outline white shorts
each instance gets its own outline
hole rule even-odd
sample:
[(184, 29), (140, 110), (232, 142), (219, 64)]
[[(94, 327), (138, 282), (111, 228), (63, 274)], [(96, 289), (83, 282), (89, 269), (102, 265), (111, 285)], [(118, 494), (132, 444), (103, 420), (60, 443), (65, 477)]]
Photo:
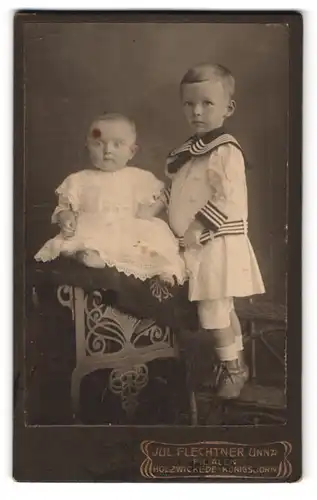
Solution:
[(211, 300), (199, 301), (198, 304), (198, 314), (201, 327), (205, 329), (221, 329), (229, 327), (231, 322), (230, 319), (230, 314), (233, 309), (234, 311), (234, 305), (232, 296), (227, 298), (224, 298)]

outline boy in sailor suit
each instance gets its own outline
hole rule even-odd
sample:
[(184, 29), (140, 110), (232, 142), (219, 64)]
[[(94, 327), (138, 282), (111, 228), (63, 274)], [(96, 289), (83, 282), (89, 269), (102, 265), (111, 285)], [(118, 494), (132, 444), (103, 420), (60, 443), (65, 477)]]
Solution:
[(244, 156), (238, 142), (224, 130), (223, 123), (235, 110), (234, 92), (235, 82), (229, 70), (220, 65), (202, 64), (190, 69), (181, 80), (180, 91), (185, 116), (194, 134), (185, 144), (171, 153), (167, 161), (167, 175), (171, 180), (171, 186), (165, 190), (164, 197), (156, 205), (156, 212), (165, 204), (168, 211), (169, 223), (184, 249), (184, 257), (189, 278), (189, 301), (197, 301), (200, 326), (209, 333), (213, 341), (216, 353), (223, 367), (218, 386), (218, 396), (226, 399), (238, 397), (248, 377), (248, 369), (244, 362), (241, 329), (234, 307), (233, 297), (243, 297), (264, 293), (265, 289), (254, 253), (248, 237), (247, 227), (248, 211)]

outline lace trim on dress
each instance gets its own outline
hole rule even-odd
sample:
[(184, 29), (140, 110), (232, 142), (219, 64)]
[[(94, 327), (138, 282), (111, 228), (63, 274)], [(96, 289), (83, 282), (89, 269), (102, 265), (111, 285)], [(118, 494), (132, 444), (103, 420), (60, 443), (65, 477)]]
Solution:
[[(116, 268), (119, 272), (123, 272), (127, 276), (133, 276), (141, 281), (145, 281), (159, 275), (166, 273), (171, 276), (175, 276), (178, 283), (180, 285), (184, 284), (186, 280), (185, 270), (182, 270), (183, 264), (181, 260), (178, 267), (175, 262), (165, 266), (163, 265), (157, 265), (142, 263), (142, 269), (140, 269), (140, 264), (134, 264), (132, 261), (123, 263), (124, 262), (119, 262), (103, 255), (101, 259), (105, 262), (105, 266), (112, 268)], [(53, 247), (52, 249), (51, 243), (52, 239), (45, 244), (35, 256), (35, 261), (48, 262), (57, 258), (60, 254), (60, 249), (58, 246), (55, 250), (54, 255), (52, 253)], [(81, 250), (85, 250), (85, 244)], [(87, 245), (87, 251), (89, 248)]]

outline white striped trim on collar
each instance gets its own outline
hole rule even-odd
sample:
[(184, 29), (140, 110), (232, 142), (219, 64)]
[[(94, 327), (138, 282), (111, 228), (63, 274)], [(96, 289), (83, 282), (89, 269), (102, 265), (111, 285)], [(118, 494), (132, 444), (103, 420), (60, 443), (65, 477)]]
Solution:
[(206, 144), (204, 143), (203, 139), (199, 139), (195, 141), (191, 139), (187, 141), (180, 147), (176, 149), (170, 153), (169, 157), (173, 157), (183, 152), (188, 151), (194, 156), (202, 155), (205, 154), (211, 150), (228, 143), (234, 143), (240, 150), (241, 147), (237, 140), (233, 136), (229, 134), (223, 134), (218, 137), (212, 141)]
[(179, 147), (170, 152), (171, 153), (167, 156), (175, 156), (182, 152), (189, 150), (191, 146), (193, 143), (193, 138), (191, 138), (189, 139)]

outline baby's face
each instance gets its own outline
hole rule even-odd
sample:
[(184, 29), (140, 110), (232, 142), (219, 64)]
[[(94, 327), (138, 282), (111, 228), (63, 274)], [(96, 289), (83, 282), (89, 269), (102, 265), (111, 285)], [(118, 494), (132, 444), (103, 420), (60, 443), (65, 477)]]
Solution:
[(216, 79), (197, 83), (183, 84), (181, 90), (182, 102), (185, 116), (191, 128), (198, 136), (222, 126), (225, 119), (232, 114), (234, 107), (232, 108), (234, 104), (223, 85), (221, 81)]
[(119, 119), (114, 119), (110, 120), (101, 120), (93, 122), (90, 128), (87, 140), (87, 144), (91, 160), (94, 166), (101, 170), (111, 172), (124, 168), (130, 159), (134, 156), (136, 148), (135, 141), (135, 134), (129, 123)]

